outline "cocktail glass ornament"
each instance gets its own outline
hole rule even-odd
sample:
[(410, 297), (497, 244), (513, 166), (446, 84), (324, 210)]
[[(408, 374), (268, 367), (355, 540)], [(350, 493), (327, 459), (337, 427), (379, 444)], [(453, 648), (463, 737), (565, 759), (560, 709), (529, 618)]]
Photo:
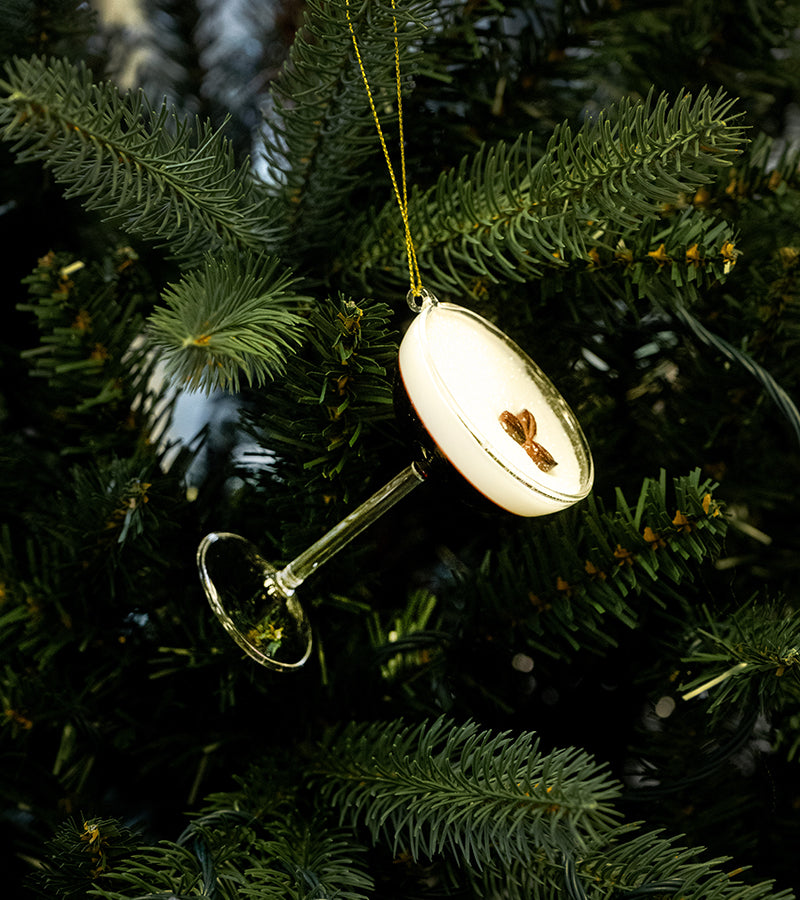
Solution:
[[(593, 483), (593, 465), (589, 446), (570, 407), (538, 366), (507, 336), (483, 317), (461, 306), (441, 302), (424, 290), (409, 293), (409, 305), (418, 313), (400, 343), (399, 380), (435, 454), (442, 457), (478, 491), (501, 508), (520, 516), (541, 516), (562, 510), (585, 498)], [(279, 569), (263, 558), (253, 544), (237, 534), (214, 532), (203, 538), (196, 553), (201, 580), (211, 606), (230, 636), (256, 661), (276, 671), (296, 670), (306, 662), (312, 649), (312, 629), (295, 591), (313, 572), (428, 477), (430, 466), (416, 460), (290, 563)]]

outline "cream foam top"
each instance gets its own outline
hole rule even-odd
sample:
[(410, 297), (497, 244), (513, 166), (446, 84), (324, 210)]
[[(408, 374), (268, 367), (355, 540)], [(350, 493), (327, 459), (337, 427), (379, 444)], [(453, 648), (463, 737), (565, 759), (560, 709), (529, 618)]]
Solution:
[[(524, 516), (541, 515), (562, 509), (583, 498), (591, 488), (593, 473), (589, 449), (575, 417), (554, 386), (516, 344), (482, 317), (464, 308), (446, 303), (431, 303), (416, 318), (401, 342), (399, 363), (402, 382), (423, 425), (450, 462), (481, 492), (505, 509)], [(535, 440), (547, 449), (557, 463), (549, 472), (542, 471), (518, 442), (502, 427), (499, 416), (506, 411), (516, 415), (526, 409), (535, 417), (537, 428)]]

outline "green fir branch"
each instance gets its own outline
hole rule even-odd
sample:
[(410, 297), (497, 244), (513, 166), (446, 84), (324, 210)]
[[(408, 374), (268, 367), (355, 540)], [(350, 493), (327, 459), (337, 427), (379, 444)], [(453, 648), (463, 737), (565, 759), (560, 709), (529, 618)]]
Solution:
[(800, 698), (800, 615), (792, 605), (784, 600), (769, 600), (757, 596), (726, 617), (714, 616), (706, 609), (706, 626), (694, 631), (692, 645), (683, 659), (689, 674), (680, 689), (685, 699), (709, 695), (708, 712), (713, 715), (727, 716), (730, 708), (749, 708), (757, 705), (760, 709), (774, 711), (789, 704), (794, 707)]
[(20, 52), (20, 48), (30, 48), (33, 52), (78, 58), (85, 47), (84, 42), (90, 40), (97, 28), (97, 9), (77, 3), (72, 0), (48, 0), (46, 5), (28, 0), (0, 0), (0, 62)]
[(164, 841), (155, 846), (139, 847), (125, 859), (108, 870), (94, 887), (95, 894), (110, 900), (124, 900), (133, 896), (144, 898), (204, 897), (225, 900), (252, 897), (261, 900), (308, 900), (315, 898), (336, 897), (342, 900), (367, 900), (374, 885), (364, 866), (365, 849), (340, 828), (331, 826), (326, 816), (319, 814), (306, 821), (294, 810), (281, 817), (255, 821), (234, 810), (219, 811), (198, 817), (176, 842)]
[(638, 832), (630, 839), (623, 833), (613, 836), (609, 844), (576, 861), (575, 875), (590, 896), (599, 886), (622, 897), (636, 898), (663, 895), (680, 897), (684, 900), (762, 900), (790, 900), (793, 892), (786, 890), (774, 890), (771, 882), (745, 884), (740, 877), (746, 870), (740, 866), (727, 867), (727, 858), (705, 859), (702, 849), (682, 846), (677, 839), (665, 837), (659, 832)]
[(270, 442), (295, 452), (302, 446), (308, 451), (302, 463), (307, 470), (320, 470), (327, 480), (343, 472), (348, 456), (356, 450), (363, 432), (371, 424), (393, 416), (392, 376), (397, 354), (397, 339), (390, 327), (390, 310), (385, 304), (369, 300), (359, 302), (340, 296), (315, 305), (308, 318), (307, 347), (287, 363), (287, 378), (271, 398), (269, 412), (261, 421)]
[[(761, 365), (745, 347), (739, 347), (709, 329), (690, 312), (691, 308), (701, 306), (701, 296), (698, 285), (685, 282), (679, 284), (675, 281), (649, 279), (641, 284), (642, 292), (676, 319), (685, 330), (689, 332), (710, 350), (729, 361), (734, 363), (756, 380), (766, 396), (783, 416), (793, 432), (796, 440), (800, 443), (800, 409), (787, 391), (765, 367)], [(729, 268), (735, 265), (739, 251), (732, 245), (723, 245), (722, 254), (727, 255)], [(784, 248), (787, 258), (787, 268), (793, 268), (795, 253), (794, 248)], [(793, 282), (784, 285), (786, 292), (783, 296), (784, 302), (792, 299)], [(789, 377), (794, 378), (794, 370), (790, 369)], [(748, 332), (747, 339), (752, 341), (752, 335)]]
[[(153, 290), (135, 252), (129, 247), (119, 247), (97, 260), (83, 261), (68, 253), (48, 253), (40, 259), (33, 273), (22, 281), (28, 287), (29, 302), (18, 304), (18, 309), (34, 316), (39, 330), (39, 344), (20, 353), (29, 362), (31, 376), (47, 379), (50, 403), (63, 425), (60, 454), (82, 453), (90, 447), (95, 458), (101, 451), (126, 442), (136, 426), (152, 434), (159, 424), (156, 407), (167, 416), (163, 394), (152, 382), (154, 361), (148, 357), (141, 340), (145, 309), (151, 304)], [(113, 426), (105, 439), (98, 434), (100, 421)], [(76, 447), (71, 442), (75, 437), (80, 443)]]
[(59, 496), (56, 508), (61, 514), (62, 521), (58, 523), (60, 537), (86, 554), (84, 564), (88, 566), (90, 558), (107, 561), (127, 544), (138, 541), (149, 542), (155, 535), (156, 529), (155, 515), (149, 505), (153, 483), (160, 475), (155, 468), (155, 459), (139, 459), (132, 457), (127, 459), (112, 458), (106, 461), (92, 461), (83, 466), (73, 466), (70, 482), (65, 492)]
[(66, 196), (81, 197), (86, 208), (98, 212), (105, 220), (128, 233), (169, 248), (173, 257), (195, 259), (204, 251), (223, 246), (261, 251), (269, 237), (268, 216), (252, 193), (247, 167), (236, 168), (229, 143), (206, 123), (181, 121), (165, 104), (158, 110), (151, 109), (143, 95), (121, 95), (115, 86), (106, 82), (95, 84), (84, 64), (74, 65), (63, 59), (35, 58), (10, 60), (0, 81), (0, 129), (20, 162), (38, 160), (51, 170), (56, 181), (67, 186)]
[(83, 821), (67, 820), (60, 825), (53, 836), (45, 845), (47, 864), (34, 872), (30, 882), (36, 893), (43, 897), (83, 898), (89, 895), (102, 886), (107, 876), (134, 853), (140, 837), (136, 832), (116, 819), (90, 817)]
[[(591, 262), (590, 249), (598, 236), (621, 233), (634, 230), (659, 215), (665, 206), (713, 179), (709, 171), (730, 164), (743, 137), (729, 98), (703, 90), (695, 97), (682, 93), (671, 104), (665, 95), (642, 102), (624, 100), (616, 110), (588, 122), (575, 134), (566, 122), (555, 130), (544, 155), (536, 159), (534, 133), (522, 136), (512, 144), (484, 145), (472, 159), (464, 159), (458, 168), (444, 173), (434, 187), (413, 194), (409, 207), (411, 230), (427, 286), (440, 291), (473, 291), (483, 282), (522, 282), (574, 261)], [(394, 284), (401, 280), (403, 247), (398, 211), (389, 203), (366, 232), (360, 232), (361, 243), (344, 267), (366, 281), (389, 277)]]
[(691, 201), (686, 199), (671, 209), (663, 210), (659, 217), (645, 222), (637, 229), (610, 235), (612, 243), (607, 242), (605, 234), (595, 236), (591, 243), (586, 272), (608, 297), (619, 298), (621, 291), (631, 286), (631, 294), (639, 298), (651, 296), (651, 283), (666, 284), (668, 289), (680, 290), (691, 286), (699, 291), (725, 279), (736, 262), (739, 252), (736, 248), (737, 233), (730, 222), (707, 213), (700, 213)]
[(496, 861), (529, 860), (539, 851), (553, 856), (562, 851), (583, 847), (610, 828), (618, 816), (610, 803), (620, 790), (602, 766), (585, 753), (571, 749), (542, 753), (534, 735), (491, 734), (473, 722), (459, 725), (443, 717), (412, 727), (400, 721), (350, 726), (324, 747), (316, 768), (323, 796), (340, 810), (341, 821), (363, 822), (375, 842), (380, 836), (395, 852), (406, 851), (418, 862), (446, 852), (477, 867)]
[[(189, 848), (165, 841), (156, 846), (140, 849), (118, 869), (109, 872), (100, 884), (95, 885), (93, 893), (108, 900), (128, 900), (133, 897), (149, 900), (187, 900), (198, 897), (213, 897), (217, 900), (227, 900), (236, 896), (229, 891), (208, 893), (207, 888), (217, 886), (206, 882), (200, 858)], [(122, 890), (116, 890), (115, 886), (120, 886)]]
[(427, 589), (412, 591), (404, 608), (395, 612), (388, 622), (383, 623), (379, 614), (373, 611), (371, 620), (366, 623), (376, 660), (379, 664), (382, 678), (389, 683), (402, 681), (404, 677), (417, 675), (420, 669), (429, 665), (449, 637), (444, 631), (430, 628), (431, 618), (436, 610), (438, 598)]
[(34, 660), (39, 670), (45, 670), (52, 659), (66, 646), (75, 641), (71, 612), (75, 600), (60, 582), (59, 574), (70, 569), (70, 552), (56, 541), (39, 534), (22, 539), (5, 522), (0, 527), (0, 655), (4, 660), (25, 659), (18, 672), (27, 672), (23, 677), (8, 665), (0, 680), (0, 695), (7, 717), (7, 724), (27, 730), (32, 727), (31, 716), (35, 718), (43, 700), (38, 683), (31, 675), (30, 662)]
[[(644, 595), (661, 604), (683, 583), (692, 580), (699, 564), (718, 555), (728, 526), (720, 504), (712, 495), (716, 485), (710, 480), (701, 481), (699, 469), (688, 475), (674, 478), (671, 495), (667, 489), (666, 473), (662, 470), (659, 479), (645, 478), (636, 502), (631, 504), (617, 488), (615, 508), (607, 509), (601, 499), (593, 495), (577, 515), (553, 517), (545, 521), (523, 525), (501, 550), (487, 555), (480, 570), (475, 588), (483, 604), (491, 603), (502, 619), (512, 617), (537, 649), (548, 654), (559, 654), (552, 637), (562, 637), (573, 650), (615, 645), (614, 625), (620, 623), (629, 628), (638, 627), (639, 613), (632, 599)], [(522, 598), (509, 610), (508, 597)]]
[(781, 196), (788, 191), (800, 189), (800, 147), (790, 141), (781, 142), (761, 132), (754, 135), (752, 142), (747, 145), (728, 171), (727, 178), (703, 188), (696, 202), (713, 209), (727, 206), (741, 209), (762, 198)]
[(279, 458), (276, 464), (281, 484), (276, 486), (271, 473), (268, 488), (275, 520), (283, 522), (286, 547), (296, 550), (319, 536), (320, 521), (332, 521), (344, 514), (342, 504), (365, 499), (387, 440), (376, 433), (394, 419), (393, 380), (397, 356), (397, 336), (391, 326), (391, 310), (385, 304), (368, 299), (356, 301), (342, 295), (317, 302), (310, 311), (302, 349), (287, 360), (286, 374), (262, 399), (258, 412), (244, 411), (244, 424), (259, 444), (272, 448)]
[(283, 269), (277, 259), (224, 253), (206, 256), (203, 266), (184, 275), (181, 281), (167, 287), (162, 296), (165, 305), (155, 310), (148, 320), (148, 341), (161, 352), (169, 374), (188, 390), (226, 388), (237, 392), (242, 382), (258, 387), (285, 371), (287, 357), (294, 353), (301, 340), (305, 323), (299, 309), (308, 299), (292, 292), (293, 280), (291, 274)]
[[(136, 264), (136, 253), (130, 248), (119, 248), (98, 263), (87, 264), (68, 253), (49, 253), (40, 259), (33, 273), (22, 280), (28, 287), (31, 302), (18, 304), (17, 309), (34, 315), (40, 332), (40, 344), (35, 348), (21, 353), (31, 361), (31, 375), (46, 378), (51, 388), (75, 391), (76, 382), (91, 381), (86, 375), (101, 372), (109, 360), (126, 354), (140, 333), (143, 322), (141, 310), (144, 300), (136, 285), (125, 284), (123, 272)], [(138, 358), (125, 362), (135, 370)], [(114, 374), (117, 378), (124, 367), (118, 365)], [(69, 378), (74, 373), (78, 373), (78, 379)]]
[(555, 900), (566, 897), (576, 900), (594, 900), (598, 898), (630, 898), (679, 897), (683, 900), (792, 900), (792, 891), (774, 889), (772, 882), (744, 883), (741, 878), (747, 869), (730, 865), (727, 858), (708, 858), (703, 848), (687, 847), (657, 831), (644, 832), (632, 825), (624, 825), (608, 834), (605, 839), (579, 854), (565, 854), (562, 859), (552, 860), (540, 852), (532, 862), (517, 861), (507, 867), (495, 864), (479, 869), (467, 868), (454, 874), (456, 882), (468, 884), (475, 898), (503, 896), (507, 900)]
[[(336, 897), (342, 900), (366, 900), (373, 895), (374, 884), (364, 865), (365, 847), (357, 842), (350, 833), (341, 828), (332, 827), (323, 816), (318, 816), (309, 822), (302, 822), (298, 818), (282, 823), (269, 823), (270, 838), (263, 843), (263, 853), (270, 861), (267, 866), (262, 863), (249, 866), (246, 872), (247, 883), (241, 887), (241, 897), (270, 898), (279, 884), (281, 892), (275, 894), (277, 900), (306, 900), (310, 898)], [(281, 874), (278, 881), (275, 876), (275, 869)]]
[(688, 312), (680, 300), (672, 305), (675, 316), (684, 325), (704, 344), (727, 359), (736, 363), (756, 379), (768, 397), (782, 414), (792, 429), (796, 440), (800, 443), (800, 411), (795, 402), (787, 392), (764, 367), (758, 364), (751, 355), (736, 347), (708, 329)]
[[(746, 276), (752, 281), (742, 303), (727, 293), (724, 298), (730, 301), (729, 316), (742, 326), (742, 330), (749, 328), (752, 334), (746, 345), (755, 362), (769, 365), (770, 371), (786, 389), (796, 389), (798, 374), (794, 363), (796, 350), (800, 343), (800, 249), (790, 244), (783, 244), (770, 249), (768, 260), (755, 259), (754, 265), (745, 267)], [(787, 196), (784, 201), (789, 220), (793, 223), (797, 196)]]
[[(329, 236), (348, 224), (354, 213), (350, 206), (353, 191), (362, 186), (362, 164), (378, 149), (378, 137), (352, 43), (344, 0), (332, 3), (312, 0), (306, 4), (305, 20), (292, 45), (288, 61), (271, 89), (275, 113), (265, 140), (265, 154), (279, 187), (271, 189), (283, 203), (288, 226), (286, 251), (316, 252), (329, 245)], [(429, 5), (427, 0), (399, 0), (394, 9), (386, 2), (352, 0), (350, 16), (371, 89), (378, 108), (382, 127), (388, 132), (397, 122), (394, 40), (397, 33), (403, 77), (412, 77), (417, 65), (413, 46), (423, 31), (418, 18)], [(387, 193), (391, 190), (388, 172), (385, 183)], [(391, 146), (397, 146), (390, 133), (386, 134)]]

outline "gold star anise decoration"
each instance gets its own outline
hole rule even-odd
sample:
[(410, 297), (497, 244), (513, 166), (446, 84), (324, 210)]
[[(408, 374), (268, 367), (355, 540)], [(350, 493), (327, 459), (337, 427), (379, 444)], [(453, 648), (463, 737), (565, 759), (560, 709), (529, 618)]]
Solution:
[(516, 415), (507, 410), (500, 414), (499, 421), (506, 432), (518, 443), (523, 447), (536, 465), (544, 472), (550, 471), (558, 463), (551, 454), (539, 443), (534, 440), (537, 432), (537, 424), (534, 416), (529, 410), (524, 409)]

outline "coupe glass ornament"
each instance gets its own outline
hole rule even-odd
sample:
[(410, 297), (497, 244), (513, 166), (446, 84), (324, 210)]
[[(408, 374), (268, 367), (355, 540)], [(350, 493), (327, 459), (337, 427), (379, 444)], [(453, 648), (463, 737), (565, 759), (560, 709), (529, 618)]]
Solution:
[[(531, 517), (561, 511), (586, 497), (593, 483), (593, 464), (588, 444), (571, 409), (539, 367), (508, 337), (487, 320), (462, 306), (440, 302), (424, 289), (418, 294), (409, 293), (409, 304), (419, 313), (402, 339), (399, 352), (399, 377), (412, 409), (434, 449), (480, 493), (510, 513)], [(304, 665), (313, 647), (310, 625), (295, 590), (327, 560), (429, 476), (429, 467), (423, 462), (413, 462), (294, 560), (280, 570), (261, 557), (253, 543), (234, 533), (210, 533), (200, 543), (197, 555), (200, 576), (210, 604), (228, 633), (256, 661), (276, 671), (291, 671)]]

